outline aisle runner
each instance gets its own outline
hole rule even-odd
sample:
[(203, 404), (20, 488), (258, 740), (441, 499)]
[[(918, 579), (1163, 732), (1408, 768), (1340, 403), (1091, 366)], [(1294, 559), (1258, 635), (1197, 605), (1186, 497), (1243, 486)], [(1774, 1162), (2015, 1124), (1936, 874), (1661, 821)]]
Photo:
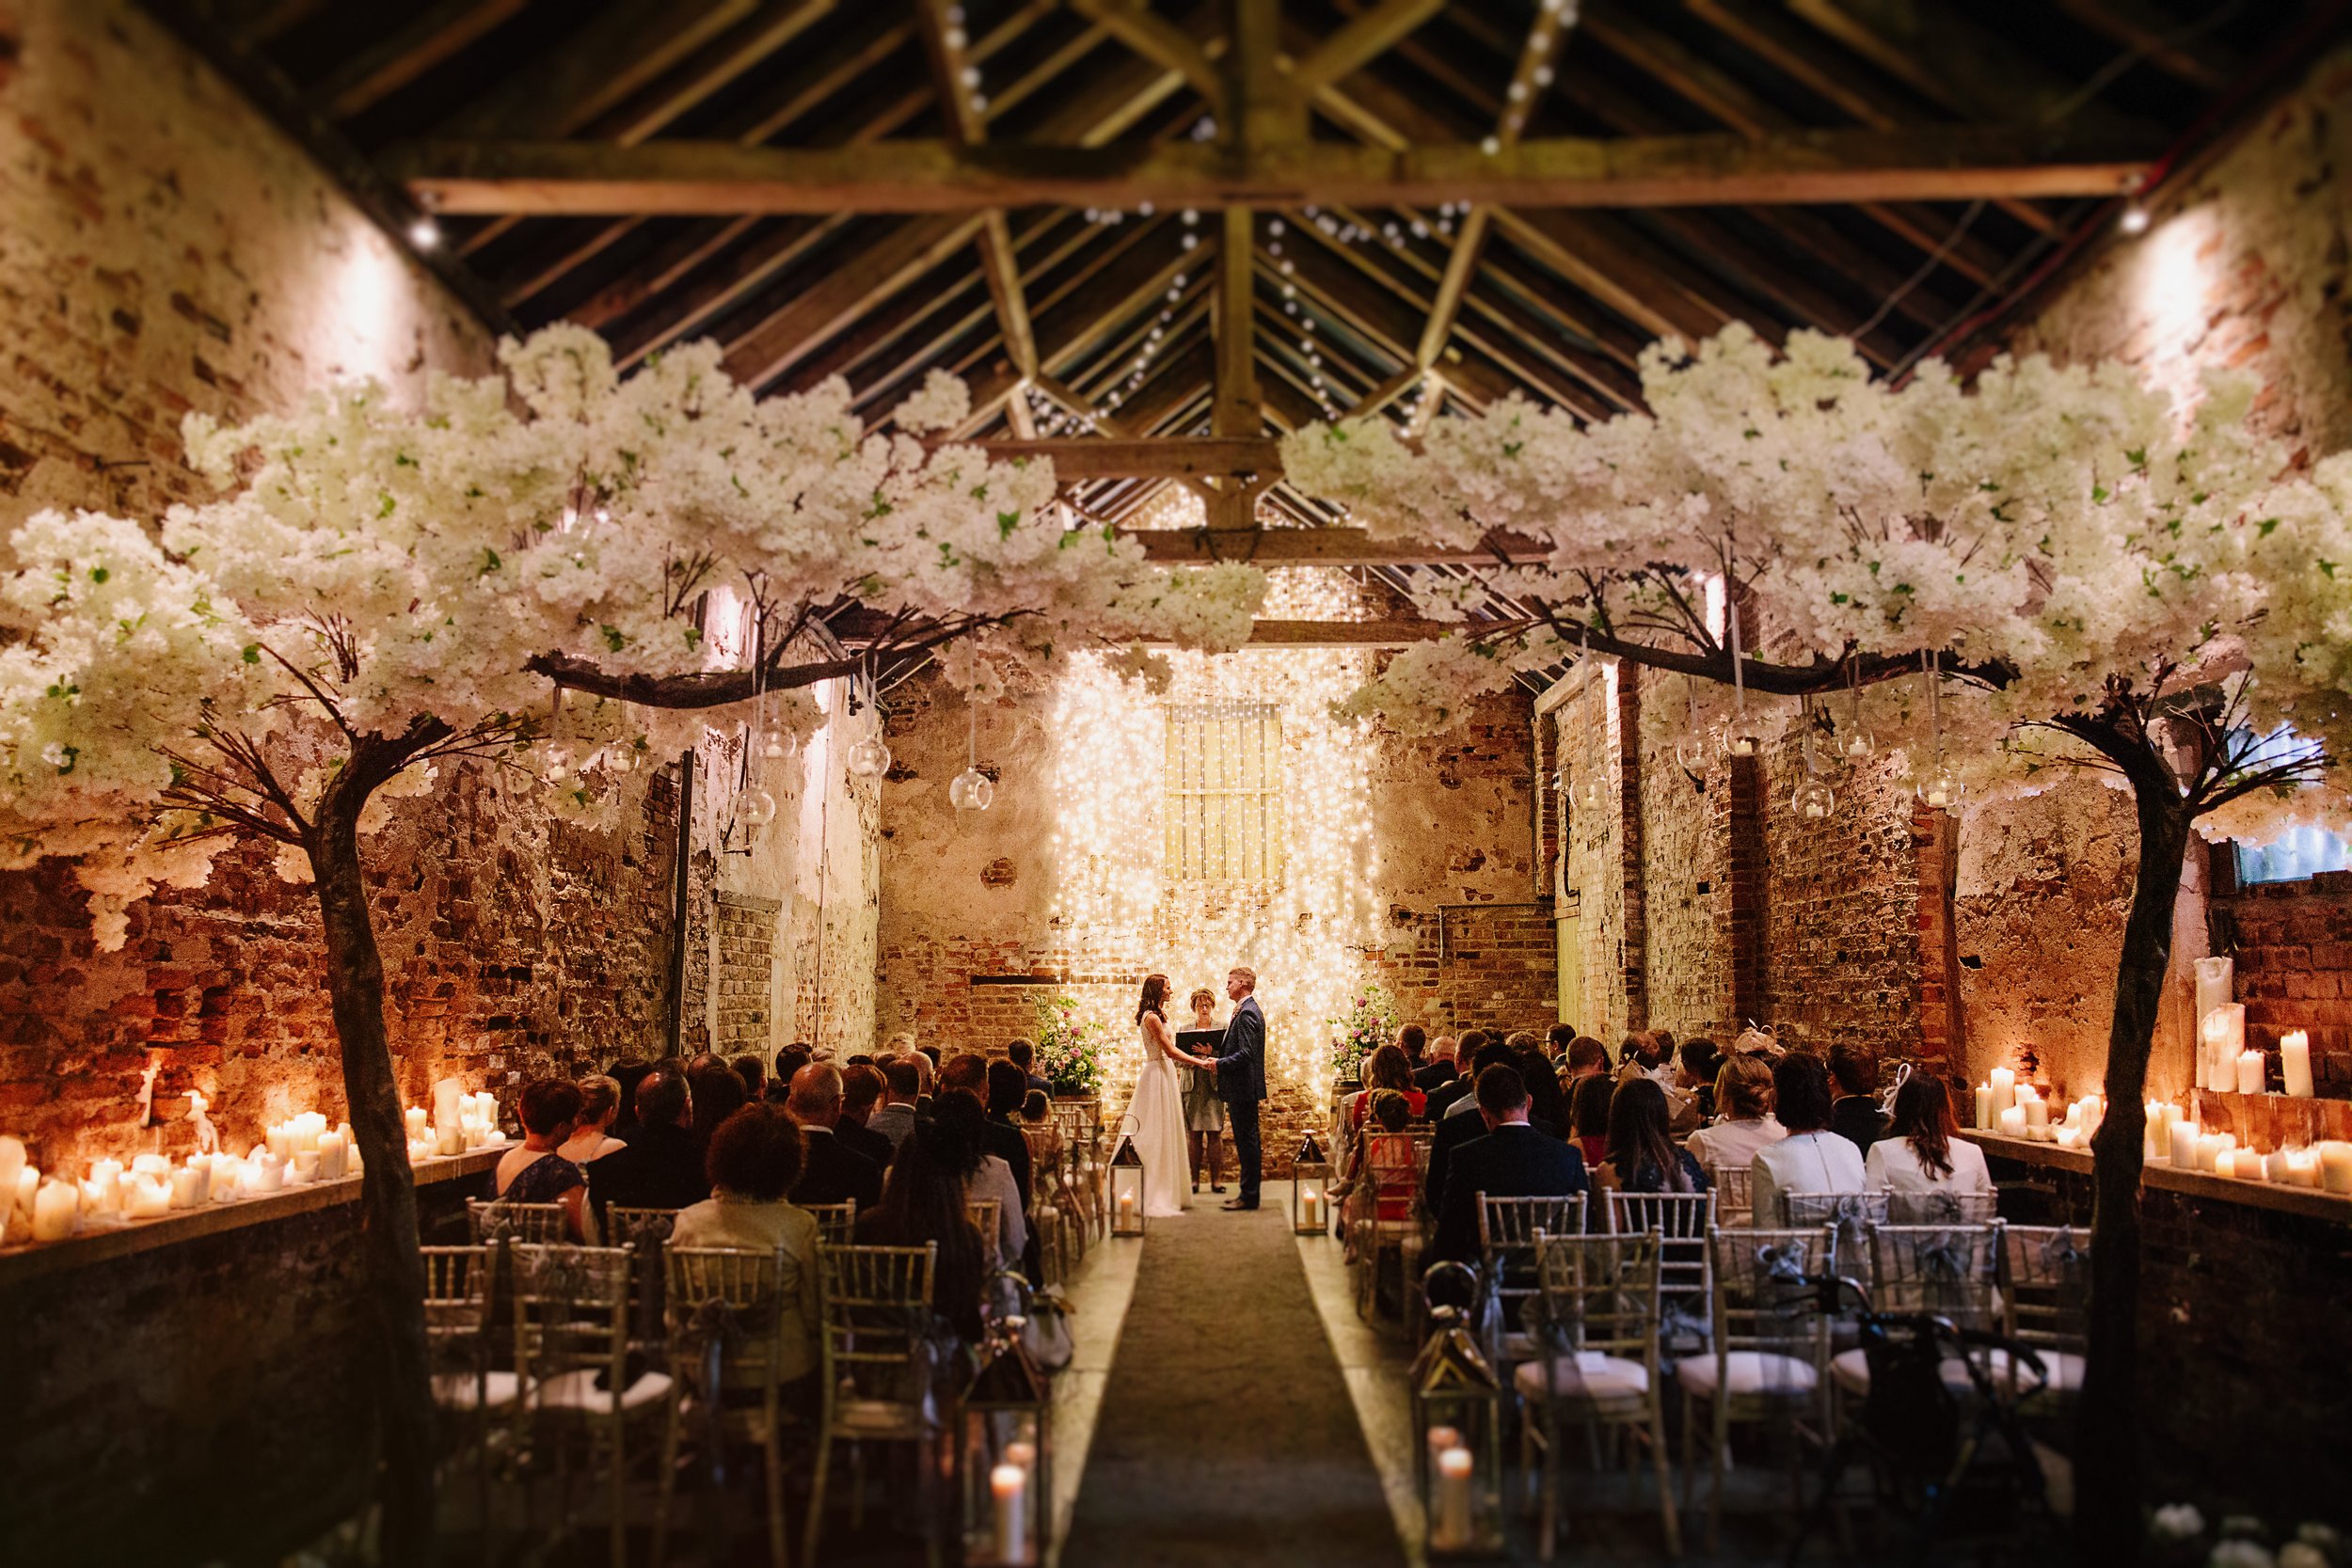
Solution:
[(1063, 1568), (1279, 1562), (1287, 1568), (1373, 1568), (1405, 1561), (1343, 1375), (1318, 1319), (1279, 1196), (1288, 1190), (1269, 1183), (1267, 1207), (1252, 1214), (1200, 1207), (1180, 1219), (1152, 1222), (1062, 1559)]

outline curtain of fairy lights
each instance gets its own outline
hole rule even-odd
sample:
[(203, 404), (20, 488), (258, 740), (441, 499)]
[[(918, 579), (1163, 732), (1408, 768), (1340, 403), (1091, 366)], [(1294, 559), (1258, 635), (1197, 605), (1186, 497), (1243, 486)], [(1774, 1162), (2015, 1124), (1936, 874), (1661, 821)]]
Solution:
[[(1168, 974), (1182, 1028), (1185, 996), (1201, 985), (1216, 992), (1222, 1018), (1224, 975), (1236, 963), (1255, 969), (1268, 1024), (1269, 1079), (1316, 1088), (1328, 1077), (1329, 1020), (1347, 1009), (1362, 981), (1362, 950), (1381, 942), (1376, 854), (1372, 835), (1370, 725), (1331, 717), (1330, 706), (1362, 680), (1364, 655), (1346, 649), (1279, 648), (1221, 656), (1170, 655), (1174, 674), (1167, 691), (1154, 693), (1086, 657), (1056, 684), (1049, 717), (1057, 825), (1052, 849), (1057, 936), (1083, 1015), (1105, 1031), (1114, 1083), (1130, 1084), (1138, 1062), (1133, 999), (1144, 973)], [(1171, 717), (1262, 705), (1278, 708), (1279, 851), (1273, 881), (1186, 879), (1167, 829)], [(1353, 588), (1328, 572), (1278, 572), (1269, 616), (1338, 620), (1358, 614)]]

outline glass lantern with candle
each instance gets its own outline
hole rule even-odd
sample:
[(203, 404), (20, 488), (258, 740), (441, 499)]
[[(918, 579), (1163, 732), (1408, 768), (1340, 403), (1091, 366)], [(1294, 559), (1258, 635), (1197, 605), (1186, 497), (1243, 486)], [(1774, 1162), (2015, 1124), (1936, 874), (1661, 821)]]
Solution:
[(1145, 1228), (1145, 1166), (1130, 1137), (1123, 1134), (1108, 1166), (1111, 1235), (1141, 1238)]
[(1044, 1561), (1051, 1497), (1050, 1386), (1013, 1336), (1007, 1336), (992, 1346), (962, 1400), (958, 1471), (965, 1564), (1000, 1568), (1037, 1564)]
[(1431, 1306), (1431, 1331), (1409, 1372), (1416, 1452), (1416, 1477), (1426, 1521), (1428, 1556), (1433, 1560), (1500, 1556), (1504, 1546), (1502, 1514), (1502, 1389), (1492, 1366), (1479, 1348), (1465, 1307), (1444, 1301), (1449, 1294), (1461, 1303), (1476, 1300), (1480, 1286), (1477, 1272), (1456, 1261), (1433, 1264), (1423, 1277)]
[(1295, 1233), (1304, 1235), (1320, 1235), (1327, 1231), (1329, 1216), (1329, 1183), (1333, 1173), (1321, 1145), (1311, 1131), (1304, 1139), (1295, 1157), (1292, 1209)]

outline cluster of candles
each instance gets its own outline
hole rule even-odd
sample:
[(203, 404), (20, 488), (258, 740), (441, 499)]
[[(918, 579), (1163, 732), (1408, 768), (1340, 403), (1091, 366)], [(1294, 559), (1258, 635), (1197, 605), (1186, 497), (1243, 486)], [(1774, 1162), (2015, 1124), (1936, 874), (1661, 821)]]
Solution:
[(2092, 1092), (2068, 1104), (2053, 1119), (2053, 1104), (2034, 1085), (2018, 1083), (2013, 1069), (1996, 1068), (1976, 1089), (1976, 1129), (2035, 1141), (2048, 1141), (2069, 1148), (2086, 1145), (2104, 1118), (2104, 1098)]
[(993, 1507), (994, 1558), (999, 1564), (1015, 1564), (1035, 1561), (1035, 1552), (1028, 1527), (1029, 1489), (1036, 1484), (1037, 1449), (1033, 1444), (1017, 1441), (1004, 1445), (1001, 1461), (990, 1470), (990, 1483)]
[[(2265, 1093), (2266, 1056), (2260, 1049), (2248, 1049), (2245, 1039), (2245, 1006), (2233, 1000), (2234, 961), (2227, 957), (2207, 957), (2195, 961), (2195, 993), (2199, 1030), (2196, 1084), (2200, 1089), (2253, 1095)], [(2313, 1098), (2315, 1093), (2307, 1032), (2297, 1029), (2282, 1036), (2279, 1046), (2284, 1093), (2291, 1098)]]
[(2148, 1161), (2167, 1163), (2176, 1170), (2207, 1172), (2239, 1180), (2325, 1190), (2352, 1196), (2352, 1142), (2327, 1139), (2308, 1146), (2284, 1148), (2265, 1153), (2250, 1147), (2240, 1147), (2233, 1132), (2203, 1130), (2177, 1105), (2151, 1101), (2146, 1107), (2148, 1133), (2144, 1152)]
[[(268, 1126), (263, 1141), (240, 1157), (225, 1152), (196, 1152), (176, 1164), (163, 1153), (138, 1153), (128, 1162), (104, 1157), (91, 1162), (86, 1179), (43, 1174), (26, 1161), (20, 1140), (0, 1138), (0, 1240), (62, 1241), (86, 1228), (153, 1217), (360, 1174), (360, 1157), (349, 1123), (330, 1127), (323, 1114), (310, 1110)], [(467, 1094), (453, 1078), (436, 1085), (437, 1106), (446, 1100), (449, 1113), (427, 1136), (421, 1109), (408, 1111), (410, 1162), (501, 1142), (495, 1094)]]
[(1460, 1431), (1449, 1426), (1433, 1426), (1427, 1433), (1434, 1493), (1432, 1513), (1429, 1522), (1429, 1545), (1433, 1550), (1464, 1551), (1475, 1545), (1472, 1497), (1475, 1459)]

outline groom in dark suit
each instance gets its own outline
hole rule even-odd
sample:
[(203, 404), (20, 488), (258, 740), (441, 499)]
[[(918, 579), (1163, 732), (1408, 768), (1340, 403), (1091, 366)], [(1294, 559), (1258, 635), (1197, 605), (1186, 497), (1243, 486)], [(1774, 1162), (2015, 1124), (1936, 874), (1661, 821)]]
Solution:
[(1261, 1205), (1262, 1160), (1259, 1132), (1260, 1103), (1266, 1098), (1264, 1062), (1264, 1019), (1254, 997), (1255, 973), (1248, 968), (1237, 967), (1229, 973), (1226, 994), (1236, 1006), (1227, 1026), (1217, 1057), (1214, 1058), (1217, 1093), (1227, 1106), (1240, 1176), (1239, 1196), (1223, 1206), (1227, 1210), (1254, 1211)]

